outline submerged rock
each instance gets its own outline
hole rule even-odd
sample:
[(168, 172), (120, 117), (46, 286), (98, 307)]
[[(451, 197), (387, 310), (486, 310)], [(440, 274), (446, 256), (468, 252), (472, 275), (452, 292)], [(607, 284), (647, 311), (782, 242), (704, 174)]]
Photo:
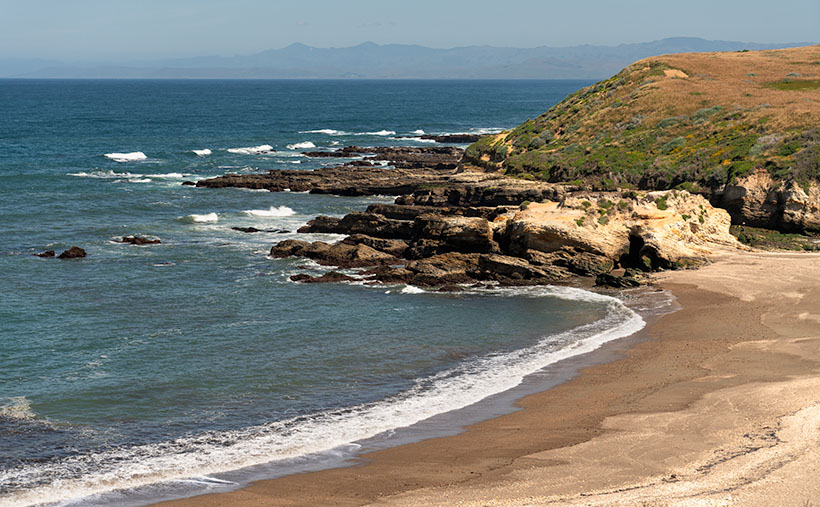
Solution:
[(51, 258), (56, 256), (56, 254), (54, 250), (48, 250), (40, 253), (34, 254), (33, 255), (44, 258)]

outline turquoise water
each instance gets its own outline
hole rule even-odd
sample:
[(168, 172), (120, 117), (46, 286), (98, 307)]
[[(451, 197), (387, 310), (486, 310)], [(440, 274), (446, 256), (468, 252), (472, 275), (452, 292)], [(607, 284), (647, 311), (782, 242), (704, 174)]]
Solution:
[[(296, 229), (318, 214), (338, 216), (393, 197), (356, 198), (182, 186), (182, 182), (221, 174), (273, 169), (312, 169), (337, 162), (300, 157), (299, 145), (327, 149), (348, 145), (412, 145), (420, 143), (400, 138), (421, 130), (427, 133), (484, 132), (513, 126), (545, 110), (585, 82), (321, 81), (0, 81), (0, 496), (0, 503), (25, 503), (74, 499), (128, 487), (206, 477), (239, 468), (324, 452), (469, 404), (516, 385), (523, 376), (565, 356), (579, 353), (640, 325), (633, 314), (613, 299), (569, 289), (484, 290), (455, 295), (428, 293), (406, 286), (298, 285), (287, 280), (303, 266), (322, 271), (305, 260), (267, 258), (271, 244), (287, 238), (338, 240), (338, 235), (296, 235)], [(86, 259), (67, 261), (32, 256), (46, 249), (59, 250), (79, 244), (90, 253)], [(120, 236), (133, 234), (159, 237), (163, 244), (138, 247), (115, 242)], [(289, 231), (282, 233), (245, 234), (231, 229), (234, 225)], [(269, 144), (272, 154), (247, 149)]]

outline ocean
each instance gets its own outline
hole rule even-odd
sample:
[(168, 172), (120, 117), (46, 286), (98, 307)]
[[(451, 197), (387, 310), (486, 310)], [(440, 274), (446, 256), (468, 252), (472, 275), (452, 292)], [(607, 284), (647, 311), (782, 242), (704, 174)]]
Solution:
[[(411, 135), (494, 132), (534, 118), (588, 81), (117, 81), (0, 80), (0, 504), (132, 504), (229, 488), (274, 467), (281, 473), (353, 456), (363, 440), (377, 438), (388, 444), (396, 430), (516, 387), (530, 373), (638, 330), (644, 321), (618, 299), (573, 288), (477, 289), (448, 295), (403, 285), (295, 284), (288, 277), (304, 269), (319, 273), (326, 269), (303, 259), (271, 259), (267, 255), (272, 243), (286, 239), (338, 241), (342, 236), (297, 234), (295, 230), (318, 214), (341, 216), (395, 196), (353, 197), (186, 187), (181, 183), (224, 174), (284, 169), (312, 170), (338, 161), (303, 157), (299, 150), (381, 145), (430, 146)], [(75, 244), (90, 254), (76, 261), (33, 256), (45, 250), (63, 251)], [(127, 235), (158, 237), (162, 244), (133, 247), (117, 241)], [(274, 231), (247, 235), (231, 227), (252, 227)]]

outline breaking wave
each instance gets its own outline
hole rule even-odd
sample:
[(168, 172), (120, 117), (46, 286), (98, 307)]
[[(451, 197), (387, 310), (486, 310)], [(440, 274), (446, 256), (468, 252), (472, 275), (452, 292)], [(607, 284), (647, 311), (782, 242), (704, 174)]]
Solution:
[(131, 162), (135, 161), (146, 160), (147, 156), (142, 152), (132, 152), (128, 153), (109, 153), (104, 155), (105, 157), (115, 161), (123, 163), (126, 162)]
[(261, 154), (272, 153), (274, 150), (272, 146), (266, 144), (264, 145), (249, 147), (230, 148), (226, 150), (231, 153), (238, 154), (248, 155)]
[(57, 462), (30, 464), (23, 470), (12, 469), (0, 471), (0, 482), (13, 488), (11, 493), (0, 499), (22, 504), (55, 502), (108, 492), (115, 488), (127, 488), (204, 476), (272, 462), (348, 448), (353, 443), (417, 423), (435, 415), (469, 406), (487, 397), (516, 387), (530, 374), (563, 359), (593, 351), (606, 342), (632, 334), (644, 326), (643, 319), (614, 298), (572, 288), (536, 287), (525, 289), (501, 289), (491, 293), (497, 296), (551, 297), (572, 301), (588, 301), (605, 305), (607, 312), (601, 320), (564, 332), (546, 336), (534, 345), (522, 349), (476, 357), (430, 376), (414, 379), (412, 388), (382, 400), (348, 407), (294, 417), (236, 430), (210, 431), (157, 443), (119, 447), (90, 455), (71, 456)]
[(246, 210), (242, 212), (245, 214), (258, 217), (285, 217), (293, 215), (297, 213), (292, 209), (286, 206), (282, 206), (276, 207), (272, 206), (266, 210)]
[(305, 141), (303, 142), (287, 145), (287, 149), (291, 150), (302, 149), (306, 149), (315, 148), (316, 146), (313, 142), (309, 141)]

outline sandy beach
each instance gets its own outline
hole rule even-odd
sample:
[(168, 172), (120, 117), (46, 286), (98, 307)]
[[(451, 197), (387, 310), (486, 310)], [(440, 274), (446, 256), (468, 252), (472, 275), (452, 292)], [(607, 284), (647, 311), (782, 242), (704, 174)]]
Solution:
[(169, 502), (164, 505), (499, 505), (555, 504), (612, 505), (811, 505), (820, 498), (820, 374), (820, 255), (796, 253), (726, 253), (702, 269), (661, 273), (658, 285), (676, 296), (683, 309), (662, 317), (641, 332), (647, 337), (615, 361), (586, 368), (575, 378), (555, 388), (521, 399), (523, 410), (471, 426), (463, 433), (365, 454), (357, 466), (296, 475), (256, 483), (238, 491)]

